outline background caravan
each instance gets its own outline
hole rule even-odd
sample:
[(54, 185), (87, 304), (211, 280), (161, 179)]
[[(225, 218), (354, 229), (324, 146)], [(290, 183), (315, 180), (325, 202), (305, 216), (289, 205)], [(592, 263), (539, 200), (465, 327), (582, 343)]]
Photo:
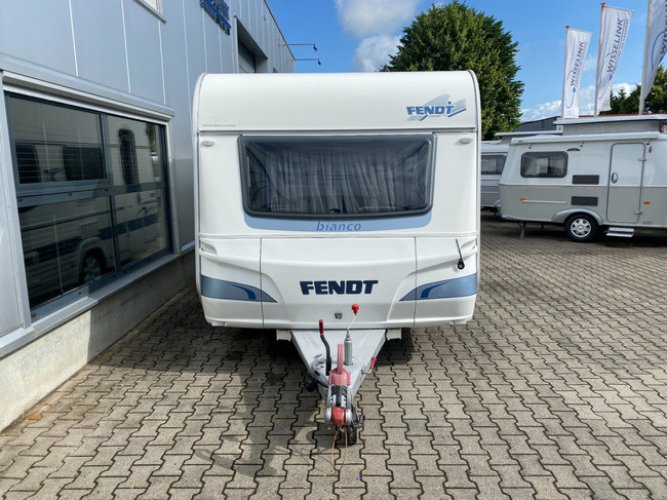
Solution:
[(501, 140), (493, 140), (491, 141), (483, 141), (481, 147), (481, 193), (480, 200), (482, 209), (489, 209), (499, 211), (500, 207), (500, 197), (498, 184), (503, 170), (510, 142)]
[(558, 134), (561, 132), (555, 131), (521, 131), (517, 132), (504, 132), (495, 134), (496, 140), (482, 141), (481, 148), (481, 208), (494, 210), (499, 213), (501, 206), (500, 197), (499, 184), (506, 160), (508, 150), (512, 139), (516, 137), (520, 137), (533, 136), (537, 134)]
[(198, 287), (206, 320), (215, 325), (277, 330), (277, 338), (293, 340), (308, 369), (306, 387), (318, 388), (327, 402), (326, 420), (346, 429), (348, 439), (354, 441), (361, 421), (353, 406), (354, 395), (386, 339), (400, 338), (401, 328), (467, 322), (473, 314), (478, 284), (480, 119), (477, 82), (472, 72), (431, 73), (204, 75), (199, 81), (194, 104), (195, 142), (198, 149), (196, 218)]
[(632, 237), (635, 227), (662, 228), (667, 227), (667, 166), (664, 160), (667, 155), (667, 115), (645, 115), (641, 116), (616, 116), (560, 121), (555, 123), (562, 128), (562, 136), (537, 136), (512, 139), (505, 168), (500, 183), (502, 217), (524, 223), (531, 221), (563, 224), (567, 235), (574, 241), (591, 241), (602, 228), (608, 236)]

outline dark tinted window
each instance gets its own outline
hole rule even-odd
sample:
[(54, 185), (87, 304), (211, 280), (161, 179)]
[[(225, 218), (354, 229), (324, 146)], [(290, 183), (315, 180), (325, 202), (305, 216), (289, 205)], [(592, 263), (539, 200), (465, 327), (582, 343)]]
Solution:
[(84, 287), (92, 289), (120, 275), (119, 271), (139, 265), (165, 252), (169, 247), (164, 175), (164, 127), (151, 122), (90, 111), (11, 94), (6, 95), (10, 130), (16, 163), (18, 206), (30, 305), (34, 309)]
[(105, 179), (105, 170), (103, 161), (100, 118), (99, 114), (14, 96), (8, 96), (7, 101), (9, 120), (11, 124), (19, 184), (31, 184)]
[(108, 116), (108, 122), (110, 142), (109, 143), (114, 186), (142, 184), (162, 181), (161, 167), (162, 161), (162, 150), (160, 136), (157, 125), (124, 117)]

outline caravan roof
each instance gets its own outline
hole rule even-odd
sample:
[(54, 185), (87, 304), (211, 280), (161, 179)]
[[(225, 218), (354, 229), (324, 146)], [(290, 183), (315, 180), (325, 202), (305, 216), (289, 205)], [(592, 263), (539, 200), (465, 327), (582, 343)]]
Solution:
[(479, 97), (476, 93), (475, 76), (471, 71), (454, 72), (314, 74), (258, 74), (248, 79), (247, 75), (207, 74), (200, 78), (196, 109), (199, 132), (268, 132), (300, 131), (307, 132), (350, 131), (404, 131), (416, 130), (459, 129), (468, 131), (475, 130), (479, 122)]
[(635, 122), (658, 121), (667, 121), (667, 114), (647, 114), (645, 115), (602, 115), (595, 117), (588, 117), (572, 119), (560, 119), (554, 122), (555, 125), (571, 125), (597, 123), (616, 122)]
[(527, 137), (516, 138), (512, 140), (512, 144), (527, 144), (550, 143), (562, 143), (603, 141), (621, 141), (636, 140), (659, 139), (663, 137), (667, 140), (667, 137), (656, 131), (617, 133), (605, 133), (601, 129), (598, 133), (583, 133), (577, 134), (549, 135), (542, 135)]
[(501, 153), (507, 153), (509, 144), (498, 140), (492, 141), (483, 141), (481, 145), (482, 154)]
[(559, 120), (554, 123), (562, 131), (562, 135), (597, 134), (652, 132), (663, 132), (663, 127), (667, 126), (667, 115), (663, 114), (656, 114), (652, 115), (604, 115), (596, 117)]
[(562, 131), (556, 130), (541, 130), (537, 131), (524, 131), (502, 132), (496, 132), (495, 135), (499, 140), (499, 143), (505, 144), (509, 145), (514, 138), (527, 137), (540, 135), (541, 136), (560, 135)]

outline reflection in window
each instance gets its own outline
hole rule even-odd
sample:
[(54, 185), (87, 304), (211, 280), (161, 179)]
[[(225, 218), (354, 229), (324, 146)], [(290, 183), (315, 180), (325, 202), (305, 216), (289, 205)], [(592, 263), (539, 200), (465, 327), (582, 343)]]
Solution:
[(161, 5), (161, 0), (141, 0), (145, 3), (158, 12), (162, 12)]
[(101, 284), (100, 278), (119, 274), (128, 264), (139, 264), (169, 250), (166, 212), (163, 147), (164, 127), (144, 121), (77, 109), (7, 93), (6, 98), (14, 157), (16, 161), (17, 196), (30, 304), (33, 309), (90, 283)]
[(127, 118), (111, 116), (108, 119), (110, 140), (111, 165), (113, 172), (114, 183), (116, 186), (158, 182), (162, 181), (162, 153), (159, 129), (157, 125)]
[(115, 196), (116, 224), (120, 262), (123, 266), (153, 254), (167, 247), (164, 200), (160, 191), (153, 190)]
[(95, 280), (114, 270), (114, 254), (109, 199), (104, 197), (57, 203), (22, 207), (19, 214), (30, 303), (33, 307), (53, 297), (61, 295), (87, 282)]
[(125, 185), (131, 185), (139, 182), (136, 151), (136, 145), (133, 132), (127, 129), (120, 129), (118, 132), (118, 140), (122, 173)]
[(8, 114), (12, 129), (12, 136), (15, 146), (14, 150), (20, 184), (30, 184), (105, 179), (105, 170), (103, 161), (100, 118), (99, 114), (12, 96), (7, 99)]
[(63, 158), (66, 175), (68, 181), (104, 179), (104, 167), (101, 148), (75, 147), (68, 146), (63, 148)]

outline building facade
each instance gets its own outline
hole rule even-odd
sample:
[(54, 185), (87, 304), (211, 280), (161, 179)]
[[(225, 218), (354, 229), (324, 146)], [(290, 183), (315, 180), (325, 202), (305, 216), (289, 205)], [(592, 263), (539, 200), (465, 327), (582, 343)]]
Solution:
[(0, 196), (0, 405), (0, 428), (6, 426), (190, 282), (194, 274), (193, 248), (194, 232), (193, 157), (191, 122), (193, 92), (199, 75), (205, 72), (293, 72), (294, 58), (265, 0), (32, 0), (23, 2), (0, 0)]

